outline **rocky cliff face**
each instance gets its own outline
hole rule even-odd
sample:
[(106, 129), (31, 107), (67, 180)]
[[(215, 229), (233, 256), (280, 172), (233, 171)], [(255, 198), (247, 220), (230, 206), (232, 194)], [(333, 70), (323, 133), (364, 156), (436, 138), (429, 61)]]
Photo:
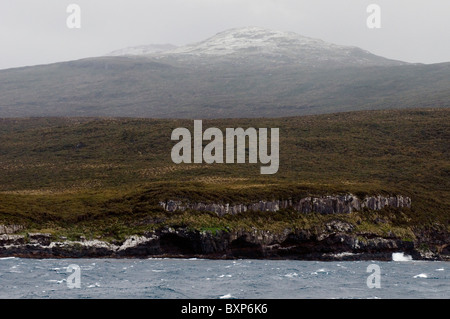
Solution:
[(303, 198), (297, 201), (289, 200), (261, 201), (257, 203), (241, 204), (231, 204), (191, 202), (185, 202), (177, 200), (169, 200), (165, 202), (160, 202), (160, 205), (167, 211), (172, 212), (178, 210), (183, 211), (187, 209), (199, 211), (210, 211), (222, 216), (226, 214), (235, 214), (250, 211), (266, 211), (275, 212), (281, 209), (293, 209), (298, 212), (305, 213), (316, 212), (322, 214), (350, 213), (356, 211), (366, 208), (373, 210), (379, 210), (385, 207), (392, 207), (396, 208), (411, 207), (411, 198), (402, 195), (390, 196), (384, 196), (380, 195), (374, 196), (367, 196), (362, 200), (352, 194), (338, 195), (316, 197), (309, 197)]
[[(130, 236), (124, 241), (111, 243), (97, 240), (63, 241), (56, 241), (48, 234), (9, 235), (5, 234), (0, 235), (0, 256), (9, 256), (39, 258), (50, 258), (127, 257), (192, 257), (225, 259), (230, 258), (298, 259), (305, 260), (391, 260), (393, 252), (403, 252), (410, 255), (415, 259), (450, 260), (450, 254), (449, 247), (440, 243), (448, 243), (450, 239), (448, 233), (442, 234), (438, 245), (431, 245), (427, 238), (430, 234), (425, 234), (414, 241), (406, 241), (396, 237), (382, 237), (375, 234), (365, 233), (355, 233), (353, 225), (338, 220), (334, 220), (326, 224), (320, 232), (313, 232), (309, 230), (286, 230), (280, 233), (273, 233), (256, 229), (250, 230), (206, 232), (194, 231), (183, 228), (167, 228), (139, 236)], [(424, 243), (429, 245), (429, 249), (423, 250)]]
[(23, 229), (23, 226), (21, 225), (16, 225), (12, 224), (14, 225), (0, 225), (0, 234), (13, 234)]
[[(403, 252), (410, 255), (415, 259), (427, 259), (450, 260), (450, 234), (443, 229), (416, 232), (414, 241), (401, 239), (392, 234), (385, 236), (369, 233), (363, 233), (356, 231), (355, 225), (334, 218), (319, 229), (309, 230), (296, 230), (286, 229), (281, 232), (274, 233), (258, 229), (226, 231), (222, 230), (213, 232), (190, 230), (183, 228), (165, 228), (138, 236), (131, 236), (123, 241), (108, 242), (97, 240), (85, 240), (84, 236), (77, 241), (71, 241), (54, 238), (51, 234), (29, 233), (25, 235), (23, 225), (0, 225), (0, 256), (9, 256), (41, 258), (124, 257), (179, 257), (228, 258), (251, 258), (321, 260), (391, 260), (393, 252)], [(168, 212), (189, 209), (214, 212), (219, 215), (243, 213), (249, 211), (277, 211), (281, 209), (293, 209), (302, 213), (317, 212), (323, 214), (348, 213), (365, 208), (376, 210), (386, 207), (402, 208), (411, 206), (411, 199), (404, 196), (370, 196), (360, 199), (352, 194), (303, 198), (299, 200), (278, 200), (244, 204), (194, 203), (170, 200), (159, 204)]]

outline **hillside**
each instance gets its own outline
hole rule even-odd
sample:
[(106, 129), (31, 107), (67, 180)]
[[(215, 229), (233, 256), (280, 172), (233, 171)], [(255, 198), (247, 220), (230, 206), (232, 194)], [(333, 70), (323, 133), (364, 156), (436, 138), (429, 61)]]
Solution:
[[(105, 240), (124, 240), (126, 236), (173, 227), (201, 231), (234, 231), (255, 229), (276, 234), (287, 229), (319, 231), (328, 223), (337, 220), (351, 224), (353, 234), (368, 234), (400, 238), (405, 242), (416, 242), (421, 235), (420, 243), (430, 245), (449, 231), (449, 135), (450, 111), (446, 109), (415, 109), (409, 110), (367, 111), (311, 116), (268, 119), (229, 119), (204, 121), (204, 127), (280, 127), (280, 169), (276, 175), (259, 175), (259, 164), (172, 164), (169, 153), (175, 143), (170, 140), (171, 131), (177, 127), (192, 127), (192, 120), (131, 119), (117, 118), (58, 118), (0, 119), (0, 195), (0, 224), (7, 225), (17, 224), (25, 226), (24, 231), (48, 232), (56, 236), (98, 238)], [(265, 200), (295, 198), (301, 196), (339, 193), (368, 194), (401, 194), (412, 199), (411, 209), (371, 211), (334, 215), (300, 214), (288, 210), (275, 213), (243, 213), (231, 216), (219, 217), (209, 212), (164, 212), (159, 204), (160, 200), (179, 199), (208, 202), (238, 203)]]
[(169, 45), (151, 45), (119, 50), (108, 56), (91, 58), (61, 63), (4, 70), (0, 70), (0, 117), (61, 116), (79, 117), (88, 116), (175, 118), (216, 118), (275, 117), (330, 113), (343, 111), (416, 107), (448, 107), (450, 99), (450, 63), (426, 65), (405, 63), (380, 57), (358, 48), (337, 45), (291, 33), (252, 28), (227, 30), (199, 43), (176, 48)]

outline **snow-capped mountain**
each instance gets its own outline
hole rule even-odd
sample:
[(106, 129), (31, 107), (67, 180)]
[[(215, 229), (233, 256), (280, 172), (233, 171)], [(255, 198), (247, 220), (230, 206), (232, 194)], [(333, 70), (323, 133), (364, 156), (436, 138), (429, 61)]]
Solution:
[[(381, 65), (397, 65), (405, 63), (391, 60), (374, 55), (369, 52), (356, 47), (332, 44), (321, 40), (303, 36), (293, 32), (274, 31), (258, 27), (246, 27), (227, 30), (219, 33), (203, 41), (171, 49), (168, 45), (163, 46), (151, 45), (148, 50), (144, 46), (115, 51), (113, 55), (137, 55), (150, 56), (162, 58), (167, 57), (183, 60), (191, 58), (210, 59), (216, 59), (236, 60), (249, 58), (253, 61), (259, 58), (276, 63), (293, 63), (314, 67), (327, 66), (360, 65), (364, 66)], [(161, 50), (152, 49), (157, 48)]]
[(143, 45), (125, 48), (123, 49), (116, 50), (106, 55), (109, 56), (129, 56), (142, 55), (146, 55), (168, 51), (173, 50), (177, 48), (177, 46), (170, 44), (152, 44), (148, 45)]
[(307, 37), (291, 32), (273, 31), (258, 27), (248, 27), (244, 28), (237, 28), (218, 33), (218, 34), (201, 42), (177, 48), (169, 53), (204, 55), (225, 55), (237, 53), (252, 52), (262, 54), (284, 54), (289, 55), (298, 54), (300, 49), (304, 53), (314, 53), (321, 50), (331, 52), (340, 50), (347, 52), (355, 48), (340, 46), (324, 42), (324, 41)]
[(450, 63), (430, 65), (410, 64), (380, 57), (358, 48), (333, 44), (287, 32), (273, 31), (255, 27), (249, 27), (224, 31), (201, 42), (176, 48), (170, 45), (158, 45), (142, 46), (120, 50), (105, 56), (32, 67), (0, 70), (0, 117), (37, 116), (107, 116), (181, 118), (265, 117), (291, 116), (357, 110), (416, 107), (447, 107), (450, 102)]

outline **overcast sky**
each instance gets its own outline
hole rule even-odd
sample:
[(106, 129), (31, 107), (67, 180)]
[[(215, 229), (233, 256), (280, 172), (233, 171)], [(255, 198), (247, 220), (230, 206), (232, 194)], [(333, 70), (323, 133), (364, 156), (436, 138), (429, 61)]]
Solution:
[[(257, 26), (275, 30), (290, 31), (338, 44), (357, 46), (382, 56), (410, 62), (433, 63), (450, 61), (450, 0), (238, 0), (33, 0), (0, 0), (0, 69), (64, 61), (103, 55), (114, 50), (137, 45), (157, 43), (169, 43), (180, 45), (200, 41), (226, 29), (247, 26)], [(69, 29), (66, 25), (66, 8), (71, 2), (81, 6), (81, 29)], [(367, 6), (374, 3), (381, 7), (381, 29), (368, 29), (365, 21), (369, 15), (366, 11)]]

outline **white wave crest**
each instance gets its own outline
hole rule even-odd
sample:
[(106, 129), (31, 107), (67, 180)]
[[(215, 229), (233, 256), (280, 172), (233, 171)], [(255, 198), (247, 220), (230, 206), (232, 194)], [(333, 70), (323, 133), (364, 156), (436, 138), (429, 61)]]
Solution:
[(408, 255), (406, 255), (402, 252), (398, 252), (400, 253), (393, 253), (392, 256), (392, 260), (395, 261), (412, 261), (412, 256)]

